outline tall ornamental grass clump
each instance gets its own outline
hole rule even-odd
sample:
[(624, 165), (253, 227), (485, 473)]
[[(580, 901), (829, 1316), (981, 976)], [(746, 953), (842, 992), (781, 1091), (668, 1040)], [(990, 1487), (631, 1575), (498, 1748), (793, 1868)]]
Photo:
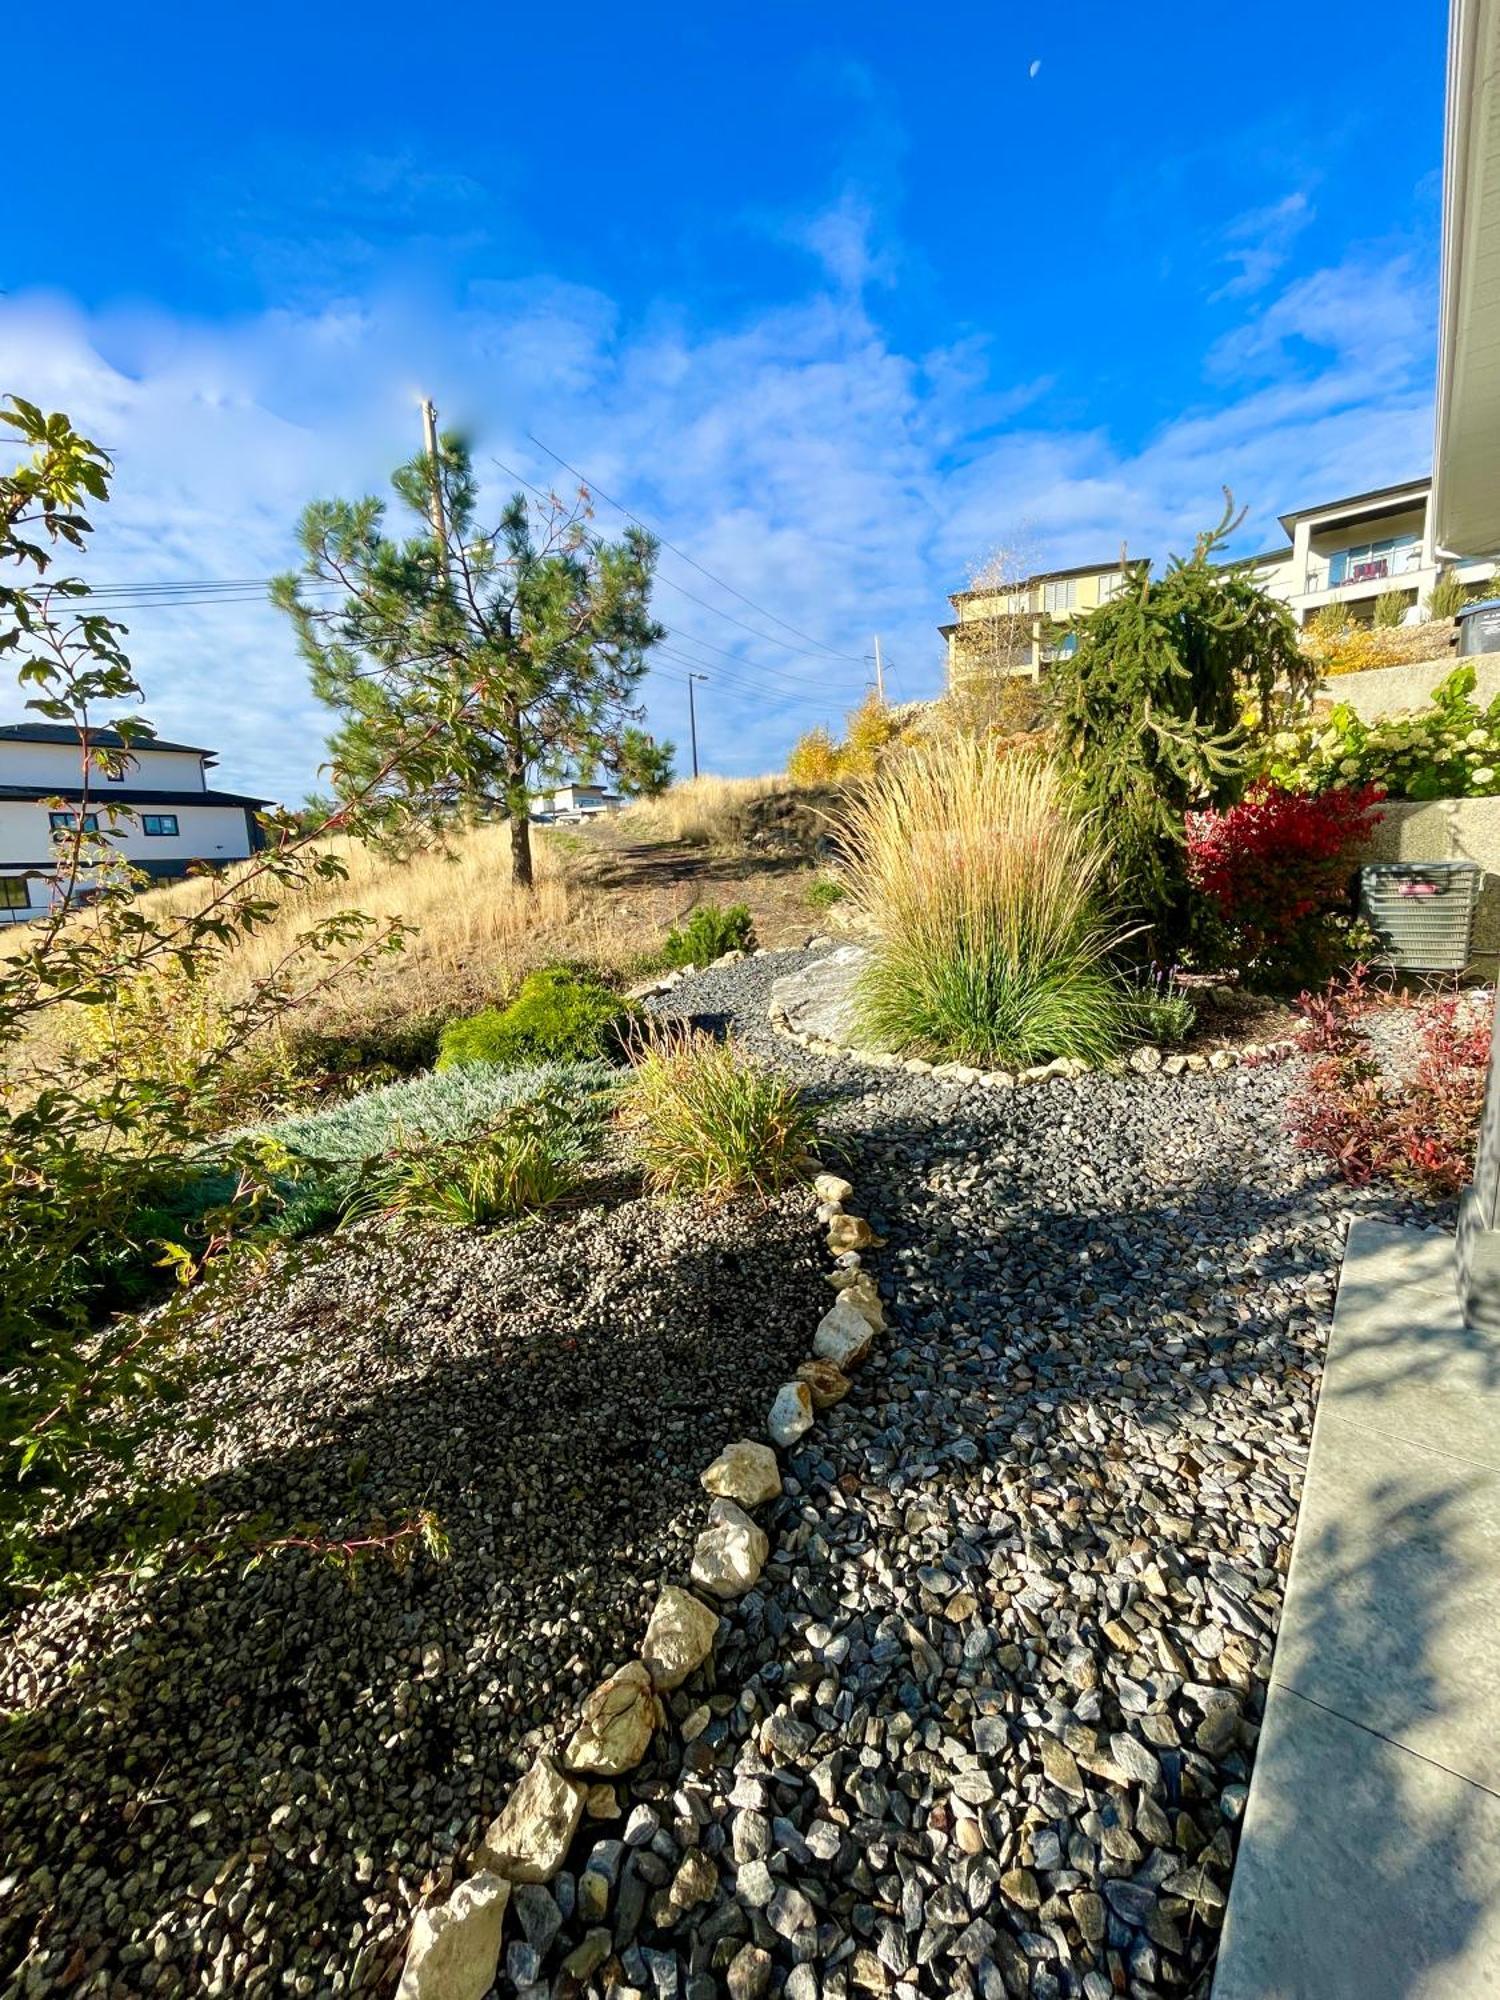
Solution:
[(849, 805), (844, 840), (850, 896), (876, 935), (859, 994), (864, 1030), (877, 1046), (932, 1058), (1017, 1067), (1066, 1056), (1096, 1063), (1114, 1054), (1128, 1037), (1130, 996), (1109, 958), (1116, 939), (1101, 911), (1100, 886), (1109, 851), (1096, 823), (1069, 808), (1056, 768), (1032, 755), (1001, 755), (979, 738), (955, 736), (887, 763), (880, 783)]
[(794, 1087), (783, 1078), (745, 1059), (733, 1045), (692, 1030), (667, 1031), (641, 1050), (620, 1097), (619, 1121), (651, 1187), (667, 1195), (697, 1194), (712, 1205), (740, 1196), (769, 1197), (797, 1181), (811, 1162), (817, 1137), (816, 1118)]

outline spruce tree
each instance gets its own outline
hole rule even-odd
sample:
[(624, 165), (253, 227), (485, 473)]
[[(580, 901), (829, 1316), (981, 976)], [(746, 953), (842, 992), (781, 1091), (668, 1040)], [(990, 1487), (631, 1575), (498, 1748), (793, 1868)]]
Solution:
[(614, 543), (592, 533), (587, 496), (533, 506), (518, 492), (491, 526), (482, 526), (470, 452), (458, 435), (444, 433), (435, 458), (423, 453), (396, 471), (392, 484), (415, 529), (402, 539), (387, 532), (384, 503), (375, 498), (311, 503), (299, 523), (303, 569), (275, 580), (272, 597), (293, 619), (315, 694), (341, 718), (329, 746), (334, 792), (379, 808), (385, 838), (410, 841), (456, 820), (498, 813), (510, 819), (514, 881), (531, 887), (530, 805), (534, 788), (575, 768), (615, 762), (637, 709), (631, 706), (651, 649), (664, 635), (649, 609), (657, 546), (633, 525)]
[(1237, 801), (1251, 772), (1255, 740), (1309, 693), (1317, 672), (1300, 651), (1291, 612), (1259, 586), (1246, 566), (1225, 564), (1218, 553), (1240, 523), (1227, 490), (1225, 513), (1216, 527), (1198, 536), (1191, 558), (1174, 558), (1158, 578), (1147, 562), (1129, 563), (1122, 591), (1079, 625), (1078, 648), (1053, 667), (1051, 695), (1061, 754), (1075, 798), (1108, 828), (1114, 847), (1111, 888), (1117, 912), (1149, 927), (1151, 948), (1161, 955), (1181, 941), (1186, 918), (1185, 813)]

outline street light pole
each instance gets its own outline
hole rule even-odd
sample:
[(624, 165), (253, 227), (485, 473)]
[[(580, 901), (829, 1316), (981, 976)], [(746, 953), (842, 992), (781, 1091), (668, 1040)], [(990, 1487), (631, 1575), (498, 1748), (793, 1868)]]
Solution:
[(690, 732), (692, 767), (692, 774), (695, 779), (699, 776), (698, 747), (697, 742), (694, 685), (694, 681), (707, 681), (708, 675), (690, 671), (686, 676), (689, 702)]

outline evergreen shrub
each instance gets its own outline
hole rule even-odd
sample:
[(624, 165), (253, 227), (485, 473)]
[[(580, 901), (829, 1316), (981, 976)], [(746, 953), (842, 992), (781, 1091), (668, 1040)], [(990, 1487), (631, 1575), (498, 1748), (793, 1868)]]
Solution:
[(508, 1067), (550, 1061), (578, 1062), (617, 1059), (637, 1009), (597, 978), (565, 967), (551, 967), (529, 974), (508, 1006), (487, 1009), (448, 1024), (441, 1036), (437, 1068), (443, 1070), (466, 1064), (489, 1063)]
[(661, 962), (670, 967), (689, 965), (706, 966), (730, 950), (750, 951), (756, 943), (753, 922), (748, 905), (738, 904), (725, 909), (712, 905), (703, 905), (694, 910), (683, 927), (669, 930), (661, 955)]

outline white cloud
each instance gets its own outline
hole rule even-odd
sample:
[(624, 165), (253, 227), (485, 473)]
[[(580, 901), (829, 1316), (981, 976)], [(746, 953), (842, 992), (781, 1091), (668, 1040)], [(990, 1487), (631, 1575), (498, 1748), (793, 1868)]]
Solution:
[(1249, 210), (1235, 219), (1223, 233), (1222, 262), (1234, 267), (1232, 275), (1211, 296), (1214, 301), (1261, 292), (1286, 263), (1296, 238), (1315, 218), (1306, 190), (1298, 189), (1275, 203)]
[[(476, 288), (446, 312), (401, 289), (364, 288), (316, 309), (288, 308), (212, 327), (144, 312), (86, 314), (56, 297), (0, 297), (0, 386), (67, 410), (117, 453), (117, 488), (86, 569), (98, 582), (266, 576), (292, 562), (294, 519), (309, 497), (384, 489), (391, 466), (417, 448), (419, 393), (468, 430), (497, 494), (500, 459), (541, 483), (569, 483), (525, 438), (530, 430), (722, 577), (844, 658), (795, 639), (666, 554), (659, 610), (676, 632), (738, 655), (735, 665), (712, 652), (699, 712), (705, 762), (729, 771), (772, 767), (811, 721), (836, 718), (859, 696), (871, 633), (880, 631), (903, 698), (938, 686), (945, 594), (1023, 517), (1053, 563), (1183, 547), (1216, 512), (1223, 482), (1252, 506), (1242, 545), (1276, 538), (1275, 513), (1298, 502), (1403, 477), (1426, 464), (1430, 426), (1431, 295), (1407, 261), (1366, 255), (1291, 283), (1204, 358), (1211, 395), (1129, 451), (1105, 430), (1048, 427), (1050, 384), (995, 381), (987, 351), (971, 338), (920, 357), (899, 351), (858, 295), (869, 274), (868, 230), (841, 204), (822, 237), (827, 286), (728, 329), (704, 333), (668, 305), (635, 322), (599, 293), (542, 279)], [(310, 698), (288, 629), (267, 606), (145, 609), (131, 615), (131, 648), (159, 729), (219, 745), (224, 783), (293, 799), (314, 784), (327, 720)], [(682, 666), (668, 660), (646, 685), (652, 725), (686, 745)]]

